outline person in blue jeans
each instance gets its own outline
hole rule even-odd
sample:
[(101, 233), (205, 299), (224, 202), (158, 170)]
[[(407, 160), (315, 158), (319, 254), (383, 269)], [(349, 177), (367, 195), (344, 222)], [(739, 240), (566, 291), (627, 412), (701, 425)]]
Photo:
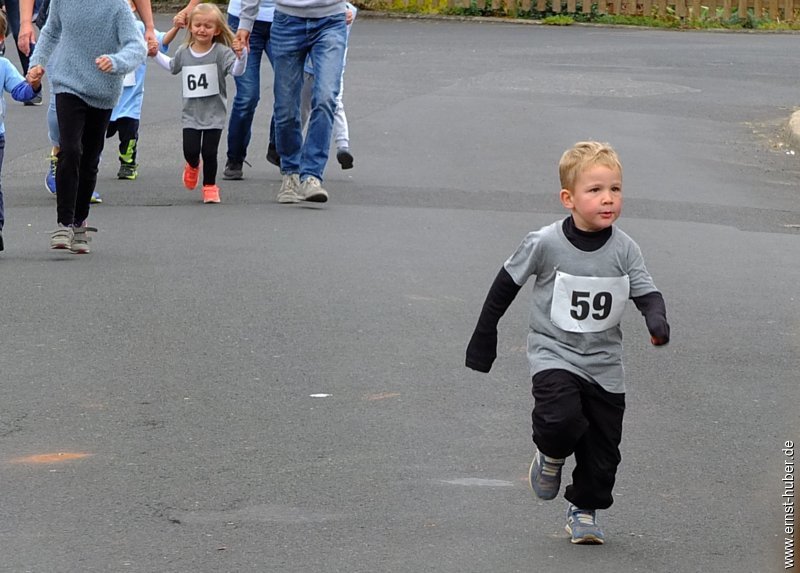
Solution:
[[(0, 2), (0, 4), (5, 6), (8, 30), (14, 38), (15, 43), (20, 34), (20, 5), (19, 0), (5, 0), (4, 2)], [(27, 74), (29, 63), (29, 59), (28, 54), (31, 52), (26, 53), (17, 46), (17, 50), (23, 75)], [(42, 0), (34, 0), (33, 9), (34, 13), (38, 13), (42, 4)], [(35, 98), (33, 102), (26, 102), (27, 105), (37, 105), (41, 104), (41, 97)], [(33, 48), (32, 43), (28, 49)]]
[[(281, 167), (282, 183), (277, 199), (279, 203), (296, 203), (301, 201), (324, 202), (328, 200), (328, 193), (322, 186), (323, 174), (328, 158), (336, 101), (340, 87), (346, 41), (346, 0), (278, 0), (270, 34), (274, 73), (274, 101), (275, 139)], [(313, 105), (305, 139), (302, 131), (300, 107), (305, 62), (309, 54), (315, 66), (315, 78), (312, 96)], [(243, 0), (243, 7), (248, 4), (259, 0)]]
[[(231, 106), (227, 137), (227, 159), (222, 178), (228, 180), (241, 180), (243, 176), (243, 165), (246, 161), (247, 151), (251, 138), (253, 121), (260, 96), (260, 73), (262, 58), (265, 53), (271, 66), (272, 60), (270, 45), (270, 33), (275, 7), (275, 0), (257, 0), (250, 2), (242, 0), (230, 0), (227, 9), (228, 25), (242, 43), (249, 46), (249, 50), (246, 69), (243, 75), (235, 77), (236, 93)], [(173, 19), (173, 23), (178, 26), (184, 25), (185, 17), (201, 0), (191, 0), (185, 8)]]

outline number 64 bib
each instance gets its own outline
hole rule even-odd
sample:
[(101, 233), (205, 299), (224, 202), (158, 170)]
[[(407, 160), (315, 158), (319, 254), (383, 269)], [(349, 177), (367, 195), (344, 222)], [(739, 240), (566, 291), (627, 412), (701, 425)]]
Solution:
[(565, 331), (579, 333), (604, 331), (619, 324), (630, 292), (629, 277), (591, 277), (573, 276), (557, 270), (555, 280), (550, 317), (553, 324)]
[(182, 68), (183, 98), (194, 98), (210, 96), (219, 94), (219, 89), (218, 68), (216, 63), (202, 65), (186, 66)]

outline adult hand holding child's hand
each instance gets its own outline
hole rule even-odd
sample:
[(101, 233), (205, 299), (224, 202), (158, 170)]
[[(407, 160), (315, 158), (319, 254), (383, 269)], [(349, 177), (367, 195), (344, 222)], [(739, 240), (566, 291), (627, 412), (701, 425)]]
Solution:
[(40, 65), (36, 65), (29, 68), (28, 72), (26, 75), (26, 81), (31, 84), (39, 83), (45, 72), (44, 68)]

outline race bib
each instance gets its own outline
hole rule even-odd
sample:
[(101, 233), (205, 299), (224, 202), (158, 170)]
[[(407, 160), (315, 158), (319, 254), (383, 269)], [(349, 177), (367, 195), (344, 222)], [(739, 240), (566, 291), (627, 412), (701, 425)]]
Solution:
[(189, 98), (205, 97), (219, 94), (219, 89), (218, 68), (216, 63), (202, 65), (182, 67), (183, 98)]
[(604, 331), (620, 323), (630, 291), (628, 276), (616, 277), (589, 277), (573, 276), (557, 270), (555, 281), (550, 316), (552, 323), (564, 331), (580, 333)]
[(132, 71), (124, 76), (123, 81), (123, 87), (131, 87), (136, 85), (136, 72)]

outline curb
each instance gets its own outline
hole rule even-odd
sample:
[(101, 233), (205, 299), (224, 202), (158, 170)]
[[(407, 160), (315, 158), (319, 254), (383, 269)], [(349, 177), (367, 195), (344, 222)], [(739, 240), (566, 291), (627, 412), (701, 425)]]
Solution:
[(800, 148), (800, 110), (793, 112), (789, 119), (787, 126), (787, 134), (791, 144), (796, 148)]

